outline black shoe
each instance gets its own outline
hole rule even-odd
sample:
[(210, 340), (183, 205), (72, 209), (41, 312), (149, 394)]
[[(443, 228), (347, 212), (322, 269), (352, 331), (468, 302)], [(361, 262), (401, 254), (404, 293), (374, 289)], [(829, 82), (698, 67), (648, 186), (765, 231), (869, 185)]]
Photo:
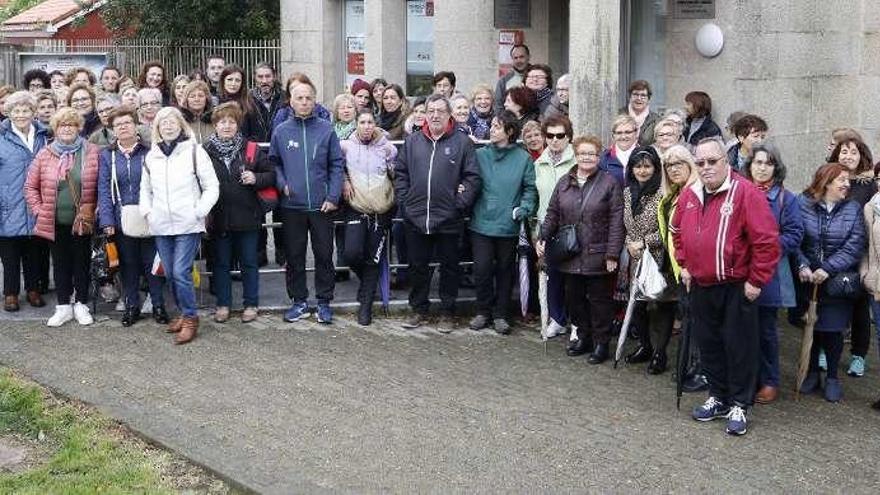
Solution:
[(154, 306), (152, 311), (152, 315), (155, 322), (161, 324), (168, 324), (170, 321), (168, 314), (163, 306)]
[(359, 325), (363, 326), (367, 326), (371, 324), (372, 316), (372, 303), (368, 303), (364, 304), (362, 303), (359, 307), (357, 319)]
[(644, 345), (640, 345), (635, 351), (626, 356), (625, 361), (628, 363), (639, 363), (648, 362), (651, 358), (653, 353), (653, 349)]
[(682, 387), (683, 392), (688, 393), (702, 392), (708, 390), (708, 383), (705, 376), (701, 374), (692, 375), (686, 376), (683, 382)]
[(667, 367), (667, 354), (660, 352), (655, 352), (651, 359), (651, 360), (647, 367), (647, 373), (653, 375), (657, 375), (661, 374), (666, 371)]
[(592, 352), (593, 348), (592, 341), (587, 338), (580, 338), (572, 342), (570, 342), (567, 349), (567, 355), (572, 356), (579, 356), (587, 353)]
[(126, 308), (123, 314), (121, 321), (124, 327), (130, 327), (141, 318), (141, 314), (139, 309), (135, 308)]
[(587, 360), (589, 364), (600, 364), (606, 361), (609, 357), (609, 346), (606, 342), (606, 344), (597, 344), (592, 352), (589, 356)]

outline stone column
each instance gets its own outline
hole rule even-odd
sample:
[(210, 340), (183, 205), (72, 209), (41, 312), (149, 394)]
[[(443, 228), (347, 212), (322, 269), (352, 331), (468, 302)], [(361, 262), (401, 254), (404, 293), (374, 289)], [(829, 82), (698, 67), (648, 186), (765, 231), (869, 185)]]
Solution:
[(308, 75), (316, 86), (318, 101), (326, 102), (342, 90), (342, 42), (343, 2), (336, 0), (281, 0), (281, 41), (282, 45), (281, 70), (284, 77), (296, 71), (303, 72)]
[(570, 0), (570, 52), (569, 71), (573, 76), (571, 88), (570, 115), (574, 126), (575, 134), (596, 134), (605, 142), (610, 136), (610, 125), (617, 112), (619, 89), (620, 13), (620, 3), (616, 1), (598, 0)]
[(364, 6), (365, 12), (365, 78), (369, 81), (378, 77), (403, 85), (406, 80), (406, 10), (405, 3), (400, 0), (365, 0)]

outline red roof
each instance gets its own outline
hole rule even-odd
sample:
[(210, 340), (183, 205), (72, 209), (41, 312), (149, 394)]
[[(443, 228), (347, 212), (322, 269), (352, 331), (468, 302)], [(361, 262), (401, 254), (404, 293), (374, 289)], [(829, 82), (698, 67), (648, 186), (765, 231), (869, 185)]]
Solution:
[[(78, 13), (82, 10), (88, 10), (87, 6), (84, 8), (74, 0), (47, 0), (3, 22), (3, 26), (15, 25), (56, 24)], [(85, 6), (93, 2), (84, 2)]]

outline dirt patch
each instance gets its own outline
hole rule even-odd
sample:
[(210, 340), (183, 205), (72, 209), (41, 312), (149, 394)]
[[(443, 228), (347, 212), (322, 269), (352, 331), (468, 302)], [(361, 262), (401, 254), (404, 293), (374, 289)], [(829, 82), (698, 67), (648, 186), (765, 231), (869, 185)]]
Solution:
[(51, 453), (52, 449), (47, 442), (36, 439), (32, 440), (15, 435), (4, 435), (0, 437), (0, 473), (18, 473), (27, 471), (42, 464), (47, 461)]

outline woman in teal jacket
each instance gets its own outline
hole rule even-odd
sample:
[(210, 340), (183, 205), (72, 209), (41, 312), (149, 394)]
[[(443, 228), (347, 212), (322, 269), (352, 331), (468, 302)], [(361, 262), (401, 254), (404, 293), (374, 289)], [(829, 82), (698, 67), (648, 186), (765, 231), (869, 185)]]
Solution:
[(521, 222), (534, 215), (537, 203), (537, 194), (534, 165), (529, 153), (515, 144), (520, 132), (517, 116), (509, 111), (505, 111), (493, 118), (489, 132), (490, 144), (477, 151), (477, 155), (482, 181), (481, 193), (474, 207), (470, 227), (474, 263), (473, 267), (477, 299), (477, 314), (470, 322), (470, 329), (478, 330), (488, 327), (491, 321), (496, 332), (506, 334), (510, 332), (510, 327), (506, 320), (508, 304), (511, 296), (515, 256)]

